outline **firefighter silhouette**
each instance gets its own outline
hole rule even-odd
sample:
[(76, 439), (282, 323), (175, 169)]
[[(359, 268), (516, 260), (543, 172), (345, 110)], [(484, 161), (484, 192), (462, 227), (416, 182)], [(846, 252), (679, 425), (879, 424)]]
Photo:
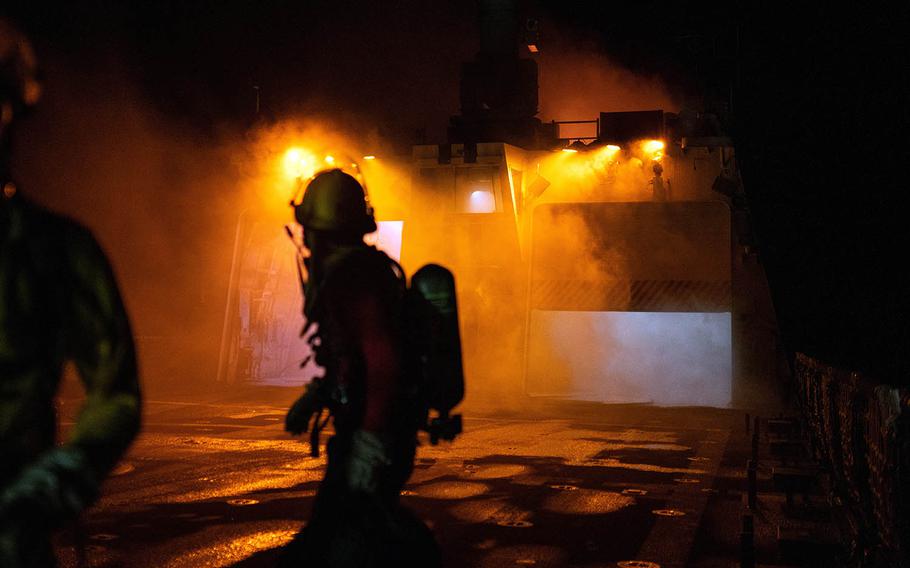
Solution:
[(296, 434), (306, 432), (311, 418), (316, 435), (311, 437), (314, 452), (318, 452), (318, 430), (327, 423), (321, 416), (323, 407), (331, 412), (335, 433), (327, 443), (327, 470), (316, 495), (311, 519), (284, 552), (280, 566), (438, 566), (440, 553), (428, 528), (399, 503), (401, 490), (412, 473), (418, 432), (423, 417), (416, 395), (414, 373), (408, 372), (403, 323), (407, 290), (403, 270), (382, 251), (364, 243), (364, 235), (377, 229), (363, 186), (352, 176), (337, 168), (317, 174), (307, 185), (301, 201), (295, 208), (295, 218), (303, 228), (304, 267), (304, 311), (317, 364), (325, 369), (324, 377), (316, 379), (288, 412), (285, 429)]
[[(134, 348), (129, 324), (109, 263), (90, 232), (71, 221), (53, 214), (26, 199), (10, 178), (8, 145), (11, 126), (39, 99), (40, 85), (35, 76), (35, 58), (27, 39), (9, 23), (0, 19), (0, 145), (0, 289), (0, 456), (0, 566), (54, 566), (54, 556), (50, 541), (51, 530), (80, 514), (98, 495), (100, 483), (115, 464), (137, 432), (140, 419), (140, 397)], [(74, 363), (88, 396), (68, 441), (55, 446), (56, 421), (54, 399), (65, 360)]]
[(669, 200), (669, 181), (662, 179), (663, 168), (660, 162), (655, 161), (653, 164), (652, 169), (654, 176), (649, 182), (652, 192), (652, 200), (661, 202)]

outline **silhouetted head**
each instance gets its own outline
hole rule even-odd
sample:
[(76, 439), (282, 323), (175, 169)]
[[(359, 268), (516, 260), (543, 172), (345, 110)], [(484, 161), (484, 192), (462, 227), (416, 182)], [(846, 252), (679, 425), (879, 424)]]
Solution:
[(5, 137), (15, 118), (38, 102), (41, 94), (41, 85), (38, 79), (37, 61), (30, 43), (26, 37), (7, 20), (0, 18), (0, 136)]
[(326, 239), (343, 244), (350, 244), (361, 242), (365, 234), (375, 231), (377, 227), (372, 210), (363, 187), (357, 179), (339, 169), (331, 169), (319, 173), (312, 178), (306, 188), (301, 202), (295, 206), (295, 219), (303, 226), (308, 248), (315, 234), (319, 234), (321, 239)]

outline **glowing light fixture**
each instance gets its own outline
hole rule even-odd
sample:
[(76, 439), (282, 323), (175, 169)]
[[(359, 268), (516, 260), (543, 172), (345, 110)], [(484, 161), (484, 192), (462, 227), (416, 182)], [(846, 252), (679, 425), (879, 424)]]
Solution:
[(330, 165), (335, 163), (335, 158), (331, 155), (326, 155), (324, 161)]
[(308, 178), (316, 171), (316, 159), (314, 155), (305, 149), (298, 147), (293, 147), (288, 149), (285, 153), (282, 161), (285, 174), (290, 178), (294, 179), (299, 178)]
[(649, 140), (644, 143), (644, 148), (646, 152), (651, 153), (657, 153), (663, 151), (665, 147), (665, 143), (660, 140)]
[(490, 213), (495, 212), (495, 199), (493, 194), (490, 190), (479, 189), (474, 191), (470, 195), (467, 210), (470, 213)]
[(539, 49), (536, 44), (528, 44), (528, 48), (531, 53), (538, 53), (539, 51)]
[(373, 155), (366, 155), (362, 157), (365, 160), (375, 160), (377, 156)]
[(606, 159), (612, 161), (620, 151), (620, 147), (615, 145), (607, 145), (600, 150), (597, 154), (598, 158), (602, 159)]
[(567, 153), (577, 153), (578, 151), (577, 149), (571, 148), (564, 148), (560, 151)]
[(596, 171), (601, 173), (612, 164), (613, 164), (617, 161), (620, 150), (619, 146), (610, 144), (602, 147), (597, 150), (589, 161), (589, 166)]

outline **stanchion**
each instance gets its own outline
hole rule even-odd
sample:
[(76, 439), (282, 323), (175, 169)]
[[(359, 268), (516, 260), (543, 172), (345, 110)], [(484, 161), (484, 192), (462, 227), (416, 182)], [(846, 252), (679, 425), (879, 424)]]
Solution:
[(742, 516), (742, 528), (740, 542), (741, 551), (740, 558), (740, 568), (755, 568), (754, 524), (753, 516), (747, 513)]
[(760, 427), (759, 417), (757, 415), (754, 419), (754, 425), (752, 435), (752, 461), (757, 464), (758, 460), (759, 447)]
[(749, 460), (747, 466), (748, 490), (748, 508), (755, 511), (757, 498), (757, 462), (753, 460)]

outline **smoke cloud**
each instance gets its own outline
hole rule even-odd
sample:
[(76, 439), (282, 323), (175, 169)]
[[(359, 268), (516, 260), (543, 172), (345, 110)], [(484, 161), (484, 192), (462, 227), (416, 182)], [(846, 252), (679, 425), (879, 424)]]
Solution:
[(250, 220), (274, 225), (277, 233), (290, 218), (288, 186), (261, 177), (271, 148), (269, 139), (224, 125), (213, 136), (185, 126), (162, 115), (138, 86), (131, 72), (115, 60), (93, 70), (71, 70), (65, 55), (46, 61), (47, 95), (36, 112), (23, 123), (17, 142), (16, 176), (26, 195), (87, 225), (95, 233), (114, 266), (136, 336), (142, 376), (148, 393), (178, 389), (207, 391), (215, 378), (236, 230)]
[(677, 112), (680, 107), (680, 98), (659, 77), (636, 73), (620, 65), (595, 48), (594, 43), (574, 38), (555, 30), (538, 56), (540, 115), (541, 120), (592, 120), (598, 118), (600, 112), (651, 110), (661, 109), (670, 112)]
[[(421, 217), (424, 227), (448, 223), (438, 203), (426, 198), (434, 189), (416, 176), (409, 155), (401, 155), (402, 131), (438, 119), (432, 134), (454, 110), (457, 63), (436, 66), (432, 49), (416, 58), (417, 66), (409, 70), (390, 56), (362, 70), (349, 84), (351, 54), (333, 53), (309, 65), (307, 78), (315, 81), (310, 95), (295, 103), (283, 102), (282, 120), (265, 119), (250, 129), (220, 123), (204, 132), (184, 125), (162, 111), (169, 106), (151, 98), (132, 68), (115, 58), (92, 69), (74, 66), (60, 53), (46, 62), (47, 96), (19, 140), (17, 175), (26, 194), (90, 226), (112, 258), (135, 329), (143, 375), (150, 391), (192, 387), (208, 389), (217, 374), (231, 273), (237, 277), (239, 323), (253, 343), (229, 348), (259, 356), (272, 347), (281, 351), (258, 374), (307, 378), (287, 363), (302, 359), (306, 350), (298, 338), (300, 301), (293, 264), (294, 249), (282, 228), (293, 220), (288, 205), (301, 183), (287, 168), (288, 151), (296, 149), (309, 157), (312, 168), (358, 165), (380, 222)], [(438, 261), (457, 270), (469, 401), (522, 404), (524, 362), (528, 240), (530, 228), (526, 222), (500, 227), (480, 222), (424, 234), (405, 223), (405, 267), (411, 274), (425, 262)], [(550, 42), (539, 55), (542, 119), (594, 119), (603, 110), (677, 109), (671, 93), (657, 79), (638, 77), (588, 48)], [(617, 156), (608, 153), (549, 153), (527, 160), (522, 179), (503, 178), (497, 182), (508, 200), (509, 183), (517, 183), (519, 207), (568, 201), (648, 201), (653, 154), (631, 147)], [(566, 250), (583, 251), (572, 260), (590, 279), (624, 277), (623, 255), (596, 248), (592, 230), (581, 221), (560, 231), (578, 241)], [(597, 368), (608, 368), (623, 332), (598, 322), (575, 322), (570, 333), (557, 325), (550, 345), (585, 345), (578, 338), (596, 338)], [(548, 374), (569, 390), (574, 379), (587, 373), (564, 352), (546, 363)], [(379, 105), (376, 85), (412, 72), (419, 80)], [(417, 119), (400, 121), (390, 141), (383, 126), (411, 106)], [(535, 203), (524, 192), (538, 175), (550, 181)], [(359, 95), (335, 101), (351, 85), (358, 85)], [(433, 44), (429, 27), (415, 40), (421, 45)], [(434, 76), (448, 93), (435, 109), (438, 88)], [(266, 84), (263, 105), (278, 97)], [(468, 59), (464, 45), (452, 61)], [(373, 23), (360, 22), (355, 29), (370, 29)], [(362, 54), (368, 41), (350, 53)], [(235, 369), (252, 363), (235, 360)]]

